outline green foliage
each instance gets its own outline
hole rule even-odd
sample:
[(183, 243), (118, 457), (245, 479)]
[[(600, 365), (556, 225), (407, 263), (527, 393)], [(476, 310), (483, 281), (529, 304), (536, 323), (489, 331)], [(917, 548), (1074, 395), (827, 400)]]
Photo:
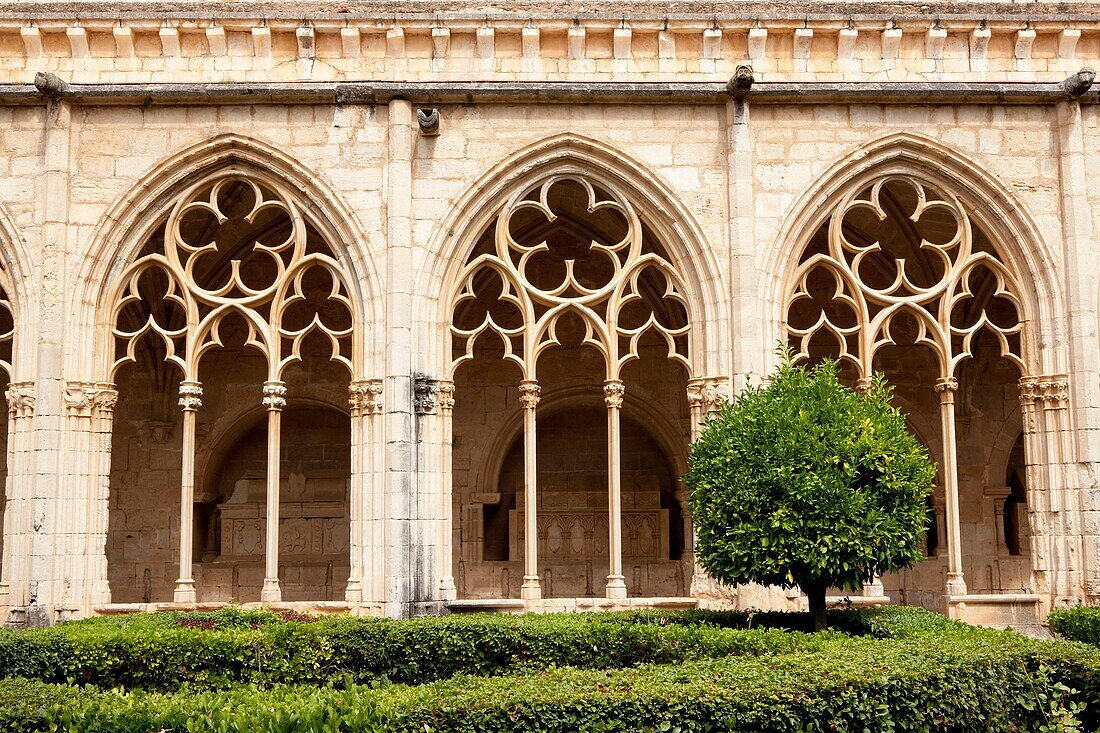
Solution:
[[(812, 647), (760, 655), (736, 655), (681, 663), (606, 670), (548, 667), (538, 672), (494, 677), (459, 676), (420, 685), (238, 686), (228, 690), (204, 691), (187, 688), (165, 693), (51, 685), (24, 679), (0, 680), (0, 730), (24, 733), (31, 731), (89, 731), (119, 733), (155, 731), (303, 731), (487, 732), (525, 731), (751, 731), (760, 733), (818, 731), (920, 731), (1076, 733), (1095, 729), (1100, 652), (1085, 645), (1030, 640), (1013, 633), (977, 629), (950, 622), (922, 627), (913, 621), (928, 614), (906, 611), (870, 613), (883, 638), (853, 637), (835, 633), (816, 636)], [(673, 629), (703, 625), (673, 614), (666, 626), (624, 615), (623, 625)]]
[(1048, 619), (1051, 630), (1068, 639), (1096, 645), (1100, 645), (1100, 608), (1092, 607), (1079, 606), (1065, 609), (1057, 609), (1050, 612)]
[(856, 589), (873, 575), (911, 566), (922, 558), (922, 534), (926, 516), (925, 499), (933, 488), (936, 470), (920, 443), (907, 431), (904, 416), (890, 404), (891, 390), (879, 375), (863, 395), (840, 384), (838, 364), (828, 361), (808, 369), (784, 361), (766, 386), (750, 387), (708, 421), (691, 451), (691, 467), (686, 477), (697, 540), (696, 553), (705, 570), (726, 584), (753, 582), (786, 587)]
[(9, 677), (0, 681), (0, 732), (62, 731), (105, 733), (171, 733), (395, 731), (400, 733), (539, 731), (893, 731), (1082, 733), (1100, 728), (1100, 650), (1082, 643), (1031, 640), (1011, 632), (976, 628), (915, 608), (885, 607), (831, 612), (832, 632), (810, 635), (784, 629), (808, 627), (807, 614), (704, 610), (516, 616), (458, 616), (397, 621), (343, 618), (304, 621), (233, 609), (209, 614), (161, 614), (87, 620), (49, 629), (0, 633), (0, 661)]
[(443, 679), (462, 673), (491, 675), (556, 666), (610, 668), (722, 656), (772, 653), (811, 647), (821, 640), (759, 626), (806, 628), (798, 614), (677, 614), (666, 613), (455, 616), (394, 620), (335, 617), (309, 622), (287, 621), (275, 615), (231, 609), (208, 614), (150, 614), (67, 623), (54, 628), (18, 632), (0, 629), (0, 677), (28, 677), (50, 682), (90, 683), (103, 687), (167, 689), (186, 683), (196, 688), (213, 689), (244, 683), (260, 685), (312, 683), (346, 679), (362, 683), (380, 679), (411, 684)]

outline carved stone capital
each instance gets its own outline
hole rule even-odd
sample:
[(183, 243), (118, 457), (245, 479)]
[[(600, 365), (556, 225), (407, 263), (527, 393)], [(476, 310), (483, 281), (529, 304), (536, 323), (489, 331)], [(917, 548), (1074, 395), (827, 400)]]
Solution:
[(193, 380), (182, 380), (179, 389), (179, 398), (178, 405), (185, 411), (195, 411), (202, 405), (201, 398), (203, 394), (201, 383)]
[(9, 414), (12, 419), (30, 417), (34, 415), (36, 399), (34, 382), (12, 382), (5, 393)]
[(437, 405), (441, 410), (448, 411), (453, 410), (455, 402), (455, 385), (453, 381), (440, 379), (438, 383)]
[(1018, 380), (1019, 396), (1021, 405), (1026, 408), (1034, 405), (1039, 395), (1038, 383), (1034, 377), (1023, 377)]
[(1068, 376), (1063, 374), (1052, 374), (1050, 375), (1031, 375), (1023, 377), (1018, 381), (1021, 403), (1024, 407), (1039, 405), (1046, 409), (1056, 409), (1068, 406), (1069, 396)]
[(378, 414), (382, 412), (383, 404), (382, 398), (383, 388), (383, 382), (379, 379), (353, 381), (349, 386), (349, 406), (353, 416)]
[(622, 380), (614, 379), (605, 381), (603, 388), (605, 403), (609, 409), (618, 409), (622, 407), (625, 394), (625, 386)]
[(168, 421), (164, 421), (150, 420), (145, 423), (148, 433), (150, 441), (154, 444), (165, 444), (170, 442), (174, 438), (175, 423)]
[(687, 387), (687, 394), (689, 405), (693, 408), (702, 408), (704, 412), (714, 412), (720, 410), (723, 404), (729, 400), (730, 389), (728, 379), (724, 377), (709, 377), (689, 380)]
[(874, 381), (872, 377), (861, 377), (856, 380), (855, 389), (857, 392), (864, 393), (869, 391), (873, 385)]
[(68, 416), (89, 417), (113, 413), (118, 397), (118, 393), (110, 383), (67, 382), (64, 392), (64, 403)]
[(264, 382), (262, 393), (262, 404), (270, 411), (280, 411), (285, 408), (287, 389), (285, 383), (279, 380), (270, 380)]
[(943, 377), (937, 379), (935, 383), (935, 391), (939, 393), (952, 393), (957, 391), (959, 384), (957, 378), (953, 377)]
[(434, 414), (437, 406), (437, 399), (440, 389), (438, 380), (423, 376), (418, 376), (414, 382), (414, 409), (417, 414)]
[(518, 386), (520, 403), (523, 409), (535, 409), (540, 400), (541, 387), (536, 380), (522, 380)]
[(1068, 380), (1061, 375), (1057, 375), (1052, 377), (1046, 377), (1041, 380), (1039, 384), (1039, 389), (1044, 403), (1044, 407), (1049, 409), (1063, 407), (1067, 406), (1069, 398), (1068, 388), (1069, 390)]

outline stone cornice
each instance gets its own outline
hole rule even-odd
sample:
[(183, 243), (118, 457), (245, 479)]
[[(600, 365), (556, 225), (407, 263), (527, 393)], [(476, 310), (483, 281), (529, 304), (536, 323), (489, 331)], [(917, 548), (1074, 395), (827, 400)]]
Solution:
[(718, 5), (691, 3), (610, 3), (584, 6), (586, 11), (543, 12), (541, 4), (499, 3), (484, 11), (469, 11), (469, 3), (349, 3), (345, 14), (328, 12), (330, 6), (311, 3), (27, 3), (0, 5), (0, 82), (29, 82), (35, 71), (49, 71), (77, 83), (332, 81), (513, 81), (720, 82), (729, 78), (738, 65), (751, 64), (759, 81), (880, 81), (1055, 82), (1086, 65), (1100, 66), (1100, 4), (989, 4), (964, 1), (952, 4), (823, 4), (725, 3)]
[[(69, 84), (55, 98), (86, 105), (137, 105), (144, 108), (185, 104), (383, 104), (394, 99), (407, 99), (417, 104), (533, 102), (624, 102), (724, 104), (729, 100), (726, 83), (534, 82), (287, 82), (283, 83)], [(772, 104), (868, 103), (897, 104), (961, 103), (976, 104), (1051, 104), (1070, 98), (1063, 82), (827, 82), (809, 81), (805, 82), (760, 82), (744, 97), (755, 103)], [(0, 84), (0, 105), (40, 104), (45, 98), (33, 84)], [(1096, 87), (1080, 98), (1083, 104), (1100, 103)]]
[(782, 19), (803, 20), (835, 17), (850, 18), (892, 18), (921, 17), (998, 19), (1002, 18), (1063, 19), (1068, 15), (1100, 14), (1100, 2), (986, 2), (982, 0), (961, 0), (942, 2), (852, 0), (847, 2), (774, 2), (743, 0), (718, 2), (711, 0), (596, 0), (548, 9), (547, 4), (538, 0), (499, 0), (476, 8), (467, 0), (355, 0), (339, 3), (340, 12), (333, 12), (333, 3), (316, 0), (224, 1), (157, 2), (153, 0), (85, 0), (68, 2), (8, 2), (0, 4), (0, 15), (30, 18), (70, 17), (97, 18), (162, 17), (166, 15), (202, 18), (291, 18), (296, 20), (355, 19), (382, 16), (389, 18), (463, 18), (475, 20), (516, 18), (547, 19), (619, 20), (652, 17), (686, 20)]

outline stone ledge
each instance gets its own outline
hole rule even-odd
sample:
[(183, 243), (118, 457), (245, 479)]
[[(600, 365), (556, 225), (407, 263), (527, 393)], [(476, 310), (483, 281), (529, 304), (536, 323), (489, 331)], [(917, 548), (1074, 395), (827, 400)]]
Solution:
[[(205, 83), (201, 84), (65, 84), (62, 92), (50, 96), (79, 104), (100, 105), (257, 104), (375, 104), (406, 98), (417, 104), (519, 102), (578, 102), (705, 103), (724, 104), (729, 100), (724, 83), (539, 82), (407, 82), (290, 82), (262, 84)], [(763, 82), (755, 84), (746, 98), (752, 103), (779, 104), (834, 103), (883, 103), (1052, 104), (1069, 98), (1063, 82), (988, 83), (918, 82)], [(44, 100), (34, 85), (0, 85), (0, 104), (40, 104)], [(1084, 103), (1097, 103), (1098, 95), (1094, 89), (1079, 99)]]
[(672, 610), (696, 608), (698, 604), (697, 599), (686, 597), (671, 597), (610, 599), (594, 597), (584, 598), (546, 598), (530, 602), (526, 602), (521, 599), (462, 599), (445, 604), (447, 609), (453, 613), (493, 612), (510, 613), (549, 613), (646, 609), (668, 609)]
[(382, 616), (382, 604), (362, 603), (354, 603), (339, 601), (288, 601), (277, 603), (248, 602), (239, 604), (220, 602), (178, 603), (171, 602), (157, 603), (112, 603), (95, 606), (92, 610), (94, 615), (104, 616), (119, 615), (134, 613), (152, 613), (169, 611), (192, 612), (209, 612), (231, 607), (249, 610), (288, 611), (325, 615), (344, 614), (356, 616)]

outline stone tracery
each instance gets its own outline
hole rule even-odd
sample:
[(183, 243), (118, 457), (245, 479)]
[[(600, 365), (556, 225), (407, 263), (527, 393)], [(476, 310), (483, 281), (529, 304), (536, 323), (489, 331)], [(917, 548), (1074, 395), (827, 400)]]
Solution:
[[(810, 339), (823, 331), (834, 335), (840, 359), (854, 365), (861, 379), (871, 376), (875, 355), (884, 345), (897, 343), (892, 327), (901, 313), (914, 319), (917, 331), (912, 340), (930, 347), (938, 358), (942, 379), (952, 378), (959, 363), (970, 356), (976, 334), (983, 329), (997, 337), (1002, 355), (1023, 368), (1024, 362), (1016, 337), (1024, 326), (1021, 320), (1002, 326), (993, 319), (984, 305), (975, 313), (964, 313), (965, 302), (975, 298), (974, 287), (983, 270), (991, 274), (996, 285), (989, 299), (1003, 299), (1022, 311), (1015, 275), (992, 253), (975, 249), (972, 221), (956, 196), (937, 194), (916, 178), (891, 176), (878, 179), (867, 191), (853, 191), (835, 206), (828, 225), (828, 251), (813, 254), (801, 262), (796, 272), (797, 287), (790, 298), (788, 309), (800, 300), (812, 298), (809, 278), (824, 271), (834, 278), (833, 303), (846, 305), (851, 324), (836, 323), (837, 318), (821, 308), (817, 320), (804, 328), (787, 323), (787, 332), (797, 340), (799, 357), (808, 359)], [(891, 215), (883, 204), (884, 186), (890, 184), (911, 186), (916, 196), (911, 210), (903, 212), (908, 220), (918, 226), (927, 213), (939, 211), (954, 223), (954, 231), (944, 242), (921, 238), (918, 255), (922, 255), (933, 275), (928, 282), (910, 274), (912, 262), (900, 257), (887, 262), (881, 241), (852, 242), (846, 229), (846, 219), (856, 210), (865, 209), (883, 222)], [(894, 270), (885, 280), (867, 272), (875, 265)]]
[[(541, 355), (566, 341), (565, 331), (575, 331), (568, 340), (596, 349), (603, 363), (603, 394), (608, 424), (609, 569), (606, 592), (609, 598), (626, 598), (627, 590), (622, 568), (624, 522), (621, 501), (621, 415), (626, 388), (621, 374), (625, 365), (639, 357), (644, 338), (659, 338), (669, 359), (691, 371), (692, 363), (688, 348), (690, 325), (686, 287), (675, 267), (647, 239), (645, 226), (629, 199), (619, 191), (577, 173), (552, 173), (513, 193), (497, 213), (490, 238), (468, 259), (451, 300), (452, 357), (449, 374), (473, 357), (482, 335), (491, 334), (500, 340), (503, 359), (521, 369), (518, 399), (523, 412), (524, 496), (524, 580), (520, 596), (531, 602), (543, 597), (538, 561), (536, 411), (541, 391), (536, 370)], [(450, 466), (441, 470), (449, 481)]]
[(1018, 276), (977, 233), (967, 209), (958, 198), (910, 175), (886, 174), (854, 187), (832, 206), (827, 221), (810, 241), (794, 273), (785, 306), (785, 328), (799, 361), (830, 354), (849, 367), (857, 389), (867, 384), (875, 369), (876, 358), (889, 347), (925, 348), (934, 356), (935, 371), (933, 387), (939, 401), (948, 558), (946, 596), (959, 598), (968, 594), (963, 572), (955, 395), (959, 388), (959, 365), (977, 354), (979, 343), (995, 344), (996, 352), (1026, 375), (1023, 332), (1027, 318)]
[(183, 412), (180, 571), (173, 596), (178, 603), (197, 600), (191, 560), (195, 479), (196, 412), (202, 405), (202, 385), (198, 378), (201, 358), (233, 337), (263, 355), (266, 371), (260, 402), (268, 414), (266, 564), (262, 601), (280, 601), (279, 569), (280, 420), (288, 391), (283, 377), (290, 366), (303, 359), (303, 344), (315, 333), (328, 343), (329, 358), (355, 374), (353, 317), (348, 276), (311, 227), (292, 194), (277, 182), (231, 168), (206, 177), (175, 196), (162, 229), (155, 233), (141, 256), (125, 270), (121, 279), (124, 284), (114, 306), (112, 319), (117, 348), (111, 371), (112, 379), (122, 365), (136, 361), (142, 345), (182, 371), (178, 403)]

